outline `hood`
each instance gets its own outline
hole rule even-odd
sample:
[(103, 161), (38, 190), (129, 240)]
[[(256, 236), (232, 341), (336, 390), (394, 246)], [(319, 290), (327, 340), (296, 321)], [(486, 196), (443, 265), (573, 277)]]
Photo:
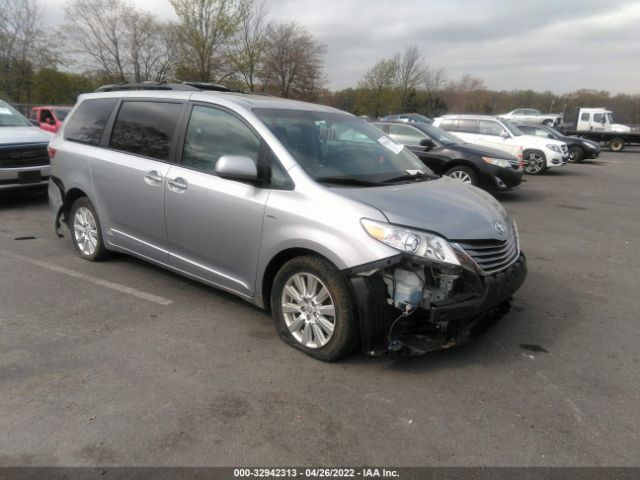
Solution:
[(542, 137), (534, 135), (524, 135), (521, 137), (515, 137), (515, 141), (516, 140), (523, 137), (526, 137), (522, 140), (526, 142), (525, 149), (530, 146), (537, 146), (541, 148), (549, 144), (554, 144), (560, 147), (565, 143), (561, 141), (549, 138)]
[(457, 150), (469, 153), (476, 154), (480, 156), (487, 156), (511, 160), (517, 160), (517, 158), (510, 154), (502, 150), (500, 150), (475, 144), (466, 143), (459, 145), (446, 145), (443, 147), (452, 150)]
[(629, 133), (632, 129), (628, 126), (620, 124), (611, 124), (610, 129), (612, 131), (622, 133)]
[[(332, 188), (336, 193), (364, 203), (381, 211), (391, 223), (436, 233), (450, 240), (481, 240), (488, 239), (505, 240), (512, 230), (512, 221), (499, 202), (486, 192), (453, 179), (445, 177), (436, 180), (391, 186), (362, 188)], [(507, 228), (506, 235), (500, 235), (494, 225), (497, 220)]]
[(49, 132), (47, 132), (37, 127), (22, 126), (20, 127), (0, 127), (0, 145), (4, 145), (30, 143), (48, 143), (54, 135)]

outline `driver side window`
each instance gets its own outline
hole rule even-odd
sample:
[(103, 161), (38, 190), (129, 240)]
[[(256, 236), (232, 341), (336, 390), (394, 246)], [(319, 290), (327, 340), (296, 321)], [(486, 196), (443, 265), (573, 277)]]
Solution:
[(232, 155), (247, 156), (257, 162), (260, 149), (260, 141), (256, 136), (240, 119), (225, 111), (215, 108), (196, 105), (192, 110), (185, 138), (182, 157), (182, 165), (206, 172), (213, 172), (218, 159), (224, 155)]
[(421, 140), (427, 137), (426, 135), (418, 130), (410, 126), (403, 125), (389, 124), (389, 137), (395, 141), (401, 144), (408, 145), (419, 145)]
[(504, 130), (502, 126), (496, 122), (488, 120), (479, 120), (479, 134), (484, 135), (500, 136)]

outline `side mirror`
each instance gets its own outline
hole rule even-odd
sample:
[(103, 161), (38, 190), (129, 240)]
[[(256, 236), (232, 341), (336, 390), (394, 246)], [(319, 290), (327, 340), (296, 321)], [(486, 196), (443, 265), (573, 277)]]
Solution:
[(499, 136), (505, 139), (509, 138), (509, 134), (505, 131), (503, 130), (500, 134)]
[(431, 148), (436, 147), (436, 146), (435, 142), (431, 139), (429, 138), (425, 138), (420, 141), (420, 145), (424, 147)]
[(258, 179), (258, 173), (256, 163), (250, 158), (246, 156), (228, 155), (222, 155), (216, 163), (214, 171), (220, 177), (234, 180), (249, 181), (254, 181)]

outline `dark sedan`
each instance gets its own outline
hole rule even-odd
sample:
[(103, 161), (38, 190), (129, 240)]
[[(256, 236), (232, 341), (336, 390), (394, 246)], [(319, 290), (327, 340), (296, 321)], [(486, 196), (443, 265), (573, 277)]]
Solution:
[(569, 155), (568, 161), (572, 163), (579, 163), (584, 159), (594, 159), (598, 157), (601, 151), (601, 146), (596, 142), (578, 137), (566, 136), (560, 132), (551, 127), (542, 125), (517, 124), (518, 129), (528, 135), (534, 135), (561, 141), (567, 144)]
[(378, 121), (372, 123), (399, 144), (403, 144), (413, 152), (432, 170), (439, 175), (446, 175), (461, 181), (492, 191), (508, 190), (518, 186), (521, 182), (523, 174), (523, 161), (501, 150), (466, 143), (450, 133), (428, 124), (408, 124), (401, 122), (386, 122)]

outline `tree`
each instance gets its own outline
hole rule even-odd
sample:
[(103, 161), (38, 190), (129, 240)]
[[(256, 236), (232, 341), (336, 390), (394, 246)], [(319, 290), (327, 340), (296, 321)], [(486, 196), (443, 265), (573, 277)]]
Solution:
[(242, 7), (239, 27), (235, 37), (231, 40), (228, 50), (229, 63), (232, 69), (249, 91), (263, 91), (267, 87), (264, 81), (264, 62), (269, 40), (267, 36), (268, 26), (267, 18), (268, 12), (263, 0), (254, 1), (248, 0)]
[(394, 109), (397, 103), (397, 96), (395, 93), (397, 86), (398, 56), (387, 59), (379, 59), (376, 63), (370, 70), (366, 72), (363, 78), (358, 84), (359, 88), (367, 90), (369, 99), (368, 105), (369, 109), (369, 113), (376, 117), (389, 113)]
[(207, 81), (223, 79), (231, 74), (228, 68), (224, 52), (224, 48), (237, 30), (242, 14), (247, 11), (241, 0), (169, 0), (175, 11), (179, 21), (176, 27), (177, 38), (184, 51), (183, 61), (181, 67), (181, 72), (192, 72), (197, 76), (193, 80)]
[(75, 46), (77, 52), (87, 56), (94, 64), (96, 71), (113, 81), (126, 82), (125, 62), (126, 50), (126, 26), (127, 18), (135, 14), (135, 10), (120, 0), (71, 0), (67, 5), (65, 12), (69, 25), (66, 30)]
[(394, 59), (397, 65), (396, 76), (396, 80), (400, 93), (400, 100), (401, 110), (405, 111), (412, 110), (408, 104), (410, 92), (413, 91), (415, 97), (415, 90), (419, 85), (423, 78), (425, 69), (421, 55), (416, 45), (411, 45), (406, 48), (403, 55), (397, 54)]
[(57, 59), (53, 53), (44, 42), (41, 28), (42, 20), (42, 12), (35, 0), (0, 0), (0, 90), (9, 98), (19, 103), (23, 98), (29, 103), (33, 86), (33, 75), (37, 69), (46, 66), (55, 66)]
[(297, 98), (305, 100), (315, 100), (326, 80), (323, 70), (323, 58), (326, 52), (326, 47), (323, 43), (317, 42), (305, 28), (294, 22), (276, 25), (268, 28), (263, 77), (265, 83), (273, 86), (278, 95), (285, 98)]

